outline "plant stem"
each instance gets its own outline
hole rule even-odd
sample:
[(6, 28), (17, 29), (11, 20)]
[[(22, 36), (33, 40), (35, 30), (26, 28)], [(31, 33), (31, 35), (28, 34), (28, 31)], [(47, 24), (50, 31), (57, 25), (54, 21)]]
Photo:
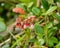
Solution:
[(20, 43), (20, 41), (22, 41), (25, 37), (27, 35), (24, 35), (14, 43), (11, 47), (12, 48), (16, 47), (14, 46)]
[(41, 6), (40, 5), (40, 0), (37, 0), (37, 7)]
[(46, 41), (46, 47), (48, 43), (48, 33), (47, 22), (47, 14), (45, 17), (45, 31), (44, 29), (45, 33)]

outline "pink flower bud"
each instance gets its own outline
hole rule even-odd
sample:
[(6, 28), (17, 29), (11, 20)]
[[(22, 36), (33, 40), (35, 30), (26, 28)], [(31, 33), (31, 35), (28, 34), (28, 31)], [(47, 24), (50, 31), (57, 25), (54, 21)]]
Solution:
[(14, 7), (13, 12), (23, 14), (25, 14), (25, 11), (21, 8), (15, 8)]

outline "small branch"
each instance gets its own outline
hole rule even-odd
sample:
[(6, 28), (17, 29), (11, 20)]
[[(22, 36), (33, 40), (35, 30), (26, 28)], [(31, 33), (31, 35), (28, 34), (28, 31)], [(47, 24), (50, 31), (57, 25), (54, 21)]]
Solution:
[[(11, 38), (8, 39), (4, 41), (5, 42), (0, 43), (0, 47), (6, 43), (11, 41)], [(21, 32), (16, 35), (15, 36), (15, 37), (21, 35), (25, 33), (23, 32)]]

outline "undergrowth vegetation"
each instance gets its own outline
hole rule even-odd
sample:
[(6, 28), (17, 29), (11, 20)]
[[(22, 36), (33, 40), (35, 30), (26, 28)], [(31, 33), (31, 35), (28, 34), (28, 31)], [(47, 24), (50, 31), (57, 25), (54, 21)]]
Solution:
[[(6, 23), (6, 25), (5, 25), (4, 20), (7, 18), (3, 19), (4, 17), (1, 16), (0, 19), (0, 33), (5, 32), (3, 31), (7, 30), (8, 34), (7, 36), (10, 36), (6, 38), (10, 38), (8, 39), (7, 40), (6, 39), (4, 36), (5, 39), (2, 39), (2, 37), (0, 34), (1, 38), (0, 36), (0, 42), (3, 43), (2, 48), (60, 48), (60, 0), (17, 0), (21, 3), (14, 4), (16, 5), (12, 7), (11, 8), (10, 12), (8, 12), (9, 14), (6, 15), (8, 16), (7, 19), (8, 21), (5, 21)], [(13, 25), (9, 23), (13, 22), (11, 21), (9, 20), (13, 20), (11, 19), (15, 19), (12, 21), (14, 22)], [(6, 26), (7, 25), (12, 25), (8, 27), (10, 28), (6, 27)], [(4, 42), (1, 40), (5, 40), (7, 41), (5, 42)], [(12, 15), (8, 15), (11, 13), (12, 13)], [(1, 47), (1, 43), (0, 45)], [(10, 17), (11, 16), (13, 17)]]

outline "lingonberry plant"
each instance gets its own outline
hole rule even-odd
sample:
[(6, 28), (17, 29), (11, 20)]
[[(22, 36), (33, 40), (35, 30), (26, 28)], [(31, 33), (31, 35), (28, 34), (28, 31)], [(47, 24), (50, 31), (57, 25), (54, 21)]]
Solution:
[(47, 1), (49, 0), (38, 0), (39, 2), (38, 4), (38, 1), (36, 6), (34, 3), (35, 2), (28, 3), (28, 5), (25, 3), (20, 3), (16, 5), (17, 6), (13, 8), (12, 11), (17, 14), (18, 14), (18, 15), (15, 22), (16, 22), (15, 26), (15, 30), (18, 29), (21, 31), (19, 33), (23, 32), (24, 33), (20, 36), (16, 36), (15, 40), (12, 40), (12, 43), (11, 48), (17, 48), (15, 47), (20, 48), (60, 48), (60, 10), (59, 12), (60, 8), (60, 5), (57, 4), (60, 4), (60, 1), (58, 0), (59, 1), (53, 0), (49, 1), (51, 0)]
[(56, 5), (55, 1), (52, 5), (51, 2), (49, 5), (49, 1), (43, 0), (41, 1), (41, 5), (39, 6), (38, 7), (33, 5), (35, 3), (32, 2), (28, 4), (30, 5), (26, 6), (27, 5), (23, 3), (17, 4), (15, 8), (13, 8), (13, 12), (20, 14), (19, 15), (16, 19), (16, 23), (15, 28), (19, 28), (19, 29), (23, 30), (24, 34), (21, 36), (23, 37), (19, 36), (19, 39), (13, 44), (12, 44), (11, 48), (13, 48), (18, 45), (16, 44), (19, 44), (19, 47), (22, 48), (28, 48), (26, 47), (31, 48), (59, 48), (58, 45), (59, 47), (60, 38), (58, 36), (59, 33), (60, 35), (59, 31), (60, 33), (59, 29), (60, 31), (59, 27), (60, 21), (60, 16), (58, 15), (60, 15), (58, 11), (59, 10), (58, 7), (59, 9), (58, 5)]
[[(24, 35), (22, 35), (22, 37), (17, 40), (21, 40), (16, 42), (16, 44), (15, 45), (14, 44), (11, 46), (11, 48), (14, 48), (16, 46), (16, 44), (20, 44), (20, 48), (22, 46), (22, 48), (26, 48), (29, 47), (29, 48), (32, 47), (32, 48), (48, 48), (48, 47), (52, 48), (53, 47), (53, 48), (58, 48), (56, 46), (59, 41), (59, 39), (57, 39), (56, 35), (57, 36), (56, 33), (59, 33), (59, 28), (57, 26), (59, 24), (60, 21), (60, 17), (59, 14), (57, 14), (56, 10), (58, 9), (58, 6), (57, 6), (54, 3), (53, 6), (52, 5), (48, 5), (48, 2), (45, 0), (40, 1), (42, 2), (42, 5), (41, 6), (43, 5), (43, 8), (37, 7), (32, 5), (29, 8), (25, 5), (20, 6), (21, 3), (16, 6), (20, 6), (20, 7), (13, 8), (13, 12), (18, 13), (20, 14), (20, 16), (17, 17), (16, 19), (16, 25), (15, 25), (16, 26), (15, 28), (19, 28), (20, 29), (23, 30), (24, 33)], [(23, 19), (23, 17), (21, 16), (21, 14), (25, 15), (25, 18)], [(23, 6), (25, 6), (26, 7), (26, 11), (24, 10)], [(48, 11), (43, 11), (43, 9)], [(57, 20), (55, 21), (55, 20)], [(17, 43), (17, 42), (19, 42)], [(29, 5), (28, 5), (29, 6)], [(32, 6), (33, 6), (33, 7)], [(41, 18), (42, 17), (42, 18)], [(59, 21), (59, 22), (58, 22)], [(21, 43), (21, 44), (20, 44)]]

